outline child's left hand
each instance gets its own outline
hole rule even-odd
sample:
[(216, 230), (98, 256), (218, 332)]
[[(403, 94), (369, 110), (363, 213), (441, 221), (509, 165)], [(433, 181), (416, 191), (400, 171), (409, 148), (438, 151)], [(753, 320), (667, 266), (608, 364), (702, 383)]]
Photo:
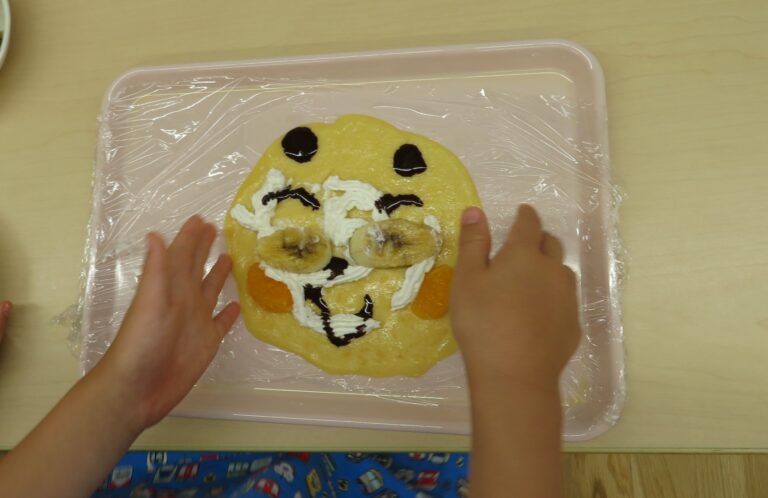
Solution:
[(231, 268), (231, 259), (223, 254), (205, 278), (204, 266), (216, 234), (215, 228), (195, 216), (188, 220), (169, 247), (154, 233), (148, 236), (148, 250), (144, 268), (136, 294), (115, 340), (103, 359), (94, 370), (112, 382), (122, 405), (126, 407), (140, 430), (155, 424), (168, 414), (188, 393), (213, 359), (223, 338), (232, 326), (239, 314), (239, 304), (230, 302), (218, 315), (212, 316), (218, 297)]
[[(119, 457), (144, 429), (160, 421), (190, 390), (214, 357), (224, 336), (239, 315), (239, 305), (231, 302), (218, 315), (212, 316), (218, 297), (231, 268), (231, 260), (223, 255), (204, 278), (204, 265), (216, 234), (216, 229), (196, 216), (189, 219), (167, 249), (158, 235), (150, 234), (144, 270), (135, 296), (114, 342), (100, 362), (76, 384), (22, 442), (0, 460), (0, 496), (33, 498), (55, 496), (62, 498), (89, 496)], [(40, 480), (39, 468), (46, 468), (46, 479)]]

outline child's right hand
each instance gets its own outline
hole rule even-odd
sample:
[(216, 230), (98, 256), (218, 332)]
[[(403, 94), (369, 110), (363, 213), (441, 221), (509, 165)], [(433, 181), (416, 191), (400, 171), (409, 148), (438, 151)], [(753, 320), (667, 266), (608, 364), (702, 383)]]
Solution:
[(522, 204), (505, 243), (493, 259), (489, 259), (491, 239), (486, 217), (479, 208), (469, 208), (463, 213), (458, 260), (454, 275), (450, 309), (454, 333), (462, 351), (471, 383), (479, 383), (484, 385), (515, 384), (557, 393), (559, 375), (578, 344), (580, 336), (575, 275), (563, 262), (562, 248), (558, 240), (542, 230), (540, 219), (533, 208)]

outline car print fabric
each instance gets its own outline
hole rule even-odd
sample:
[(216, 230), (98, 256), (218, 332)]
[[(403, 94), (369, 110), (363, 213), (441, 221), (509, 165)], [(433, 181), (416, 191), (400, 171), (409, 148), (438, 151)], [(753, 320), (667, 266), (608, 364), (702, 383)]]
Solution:
[(97, 498), (205, 498), (209, 497), (300, 498), (405, 498), (456, 497), (465, 498), (469, 495), (468, 474), (469, 456), (464, 453), (285, 453), (205, 452), (128, 452), (114, 468), (93, 496)]

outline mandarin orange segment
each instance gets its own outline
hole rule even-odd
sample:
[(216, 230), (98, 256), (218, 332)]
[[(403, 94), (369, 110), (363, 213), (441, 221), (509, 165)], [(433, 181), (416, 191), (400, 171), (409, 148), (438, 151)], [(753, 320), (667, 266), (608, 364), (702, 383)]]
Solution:
[(416, 297), (411, 305), (411, 309), (414, 314), (420, 318), (427, 320), (440, 318), (446, 314), (449, 308), (450, 293), (453, 270), (450, 266), (441, 265), (434, 268), (425, 275), (424, 280)]
[(292, 297), (289, 288), (283, 283), (275, 280), (268, 277), (256, 262), (249, 268), (247, 280), (248, 291), (250, 295), (258, 305), (270, 312), (279, 313), (290, 312), (293, 304)]

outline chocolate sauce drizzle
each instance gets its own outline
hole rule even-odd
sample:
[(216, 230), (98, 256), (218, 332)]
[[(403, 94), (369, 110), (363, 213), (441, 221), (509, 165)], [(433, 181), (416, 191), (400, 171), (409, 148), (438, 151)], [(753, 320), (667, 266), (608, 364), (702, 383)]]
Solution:
[(387, 215), (391, 215), (395, 210), (401, 206), (408, 205), (423, 207), (424, 203), (416, 194), (402, 194), (394, 195), (387, 193), (381, 196), (375, 203), (375, 207), (381, 212), (386, 212)]
[(290, 185), (280, 190), (266, 194), (262, 199), (262, 204), (267, 205), (271, 200), (275, 199), (279, 202), (291, 198), (297, 199), (305, 206), (310, 207), (314, 210), (318, 210), (320, 207), (320, 203), (314, 195), (302, 187), (293, 190)]
[[(315, 287), (308, 284), (304, 286), (304, 298), (317, 306), (320, 311), (323, 328), (329, 341), (336, 347), (346, 346), (354, 339), (364, 336), (366, 333), (364, 325), (360, 325), (356, 328), (356, 332), (339, 337), (335, 336), (331, 321), (331, 315), (330, 310), (322, 295), (322, 287)], [(373, 301), (367, 293), (364, 297), (364, 303), (362, 308), (355, 315), (365, 319), (373, 318)]]
[(339, 276), (343, 275), (344, 271), (348, 268), (349, 264), (345, 259), (333, 256), (330, 261), (322, 270), (330, 270), (331, 272), (330, 277), (329, 275), (328, 280), (333, 280)]
[(314, 132), (309, 127), (298, 127), (289, 131), (282, 139), (281, 143), (285, 155), (298, 163), (304, 163), (309, 162), (318, 151), (318, 139)]
[(404, 144), (396, 151), (393, 157), (393, 168), (398, 175), (405, 177), (409, 177), (423, 173), (427, 170), (427, 165), (419, 148), (413, 144)]
[(367, 293), (364, 297), (364, 305), (358, 313), (354, 314), (365, 320), (368, 319), (372, 319), (373, 315), (373, 306), (374, 304), (370, 296)]

